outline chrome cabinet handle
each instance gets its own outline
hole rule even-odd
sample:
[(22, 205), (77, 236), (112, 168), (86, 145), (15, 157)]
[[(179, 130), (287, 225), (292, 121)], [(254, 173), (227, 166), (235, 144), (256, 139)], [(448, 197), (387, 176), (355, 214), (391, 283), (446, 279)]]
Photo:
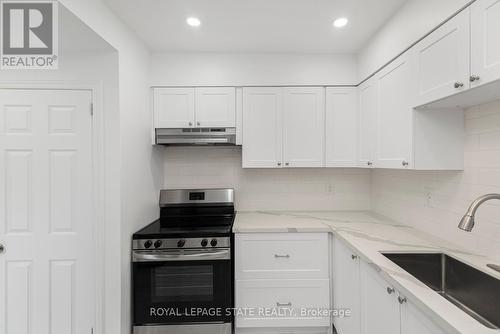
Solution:
[(279, 307), (291, 307), (292, 305), (292, 303), (291, 302), (285, 303), (276, 302), (276, 306)]
[(200, 126), (202, 124), (199, 122), (197, 122), (197, 126)]
[(455, 82), (454, 86), (456, 89), (464, 87), (464, 83), (462, 82)]
[(374, 164), (370, 161), (368, 161), (367, 164), (368, 166), (372, 166)]
[(5, 250), (5, 248), (3, 244), (0, 244), (0, 253), (3, 253)]
[(407, 302), (407, 298), (406, 297), (398, 296), (398, 300), (400, 304), (403, 304)]
[(353, 254), (354, 255), (351, 255), (352, 260), (354, 260), (358, 259), (358, 256)]
[(291, 163), (287, 162), (286, 161), (285, 166), (289, 166), (290, 164)]
[(409, 162), (407, 161), (402, 161), (402, 166), (406, 167), (409, 166)]
[(290, 258), (290, 255), (289, 254), (283, 255), (275, 254), (274, 257), (277, 258)]
[(278, 166), (282, 166), (282, 163), (280, 162), (277, 163)]
[(194, 124), (191, 122), (189, 122), (189, 126), (192, 126)]
[(387, 287), (387, 292), (389, 295), (395, 292), (395, 289), (390, 287)]
[(473, 82), (478, 81), (482, 78), (478, 75), (471, 75), (470, 78), (470, 82)]

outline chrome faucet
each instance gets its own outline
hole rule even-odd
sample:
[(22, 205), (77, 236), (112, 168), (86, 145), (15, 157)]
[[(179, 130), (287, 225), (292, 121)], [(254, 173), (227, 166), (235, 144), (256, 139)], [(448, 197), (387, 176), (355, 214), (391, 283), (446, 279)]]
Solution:
[[(500, 194), (489, 194), (482, 196), (477, 199), (472, 203), (467, 212), (461, 220), (458, 227), (464, 231), (471, 232), (474, 226), (475, 222), (475, 215), (478, 208), (485, 202), (489, 200), (495, 199), (500, 200)], [(500, 265), (494, 264), (487, 264), (487, 268), (488, 267), (500, 273)]]
[(475, 216), (476, 212), (480, 205), (489, 200), (495, 199), (500, 200), (500, 194), (489, 194), (482, 196), (477, 199), (472, 203), (467, 212), (461, 220), (458, 227), (464, 231), (471, 232), (474, 226), (475, 222)]

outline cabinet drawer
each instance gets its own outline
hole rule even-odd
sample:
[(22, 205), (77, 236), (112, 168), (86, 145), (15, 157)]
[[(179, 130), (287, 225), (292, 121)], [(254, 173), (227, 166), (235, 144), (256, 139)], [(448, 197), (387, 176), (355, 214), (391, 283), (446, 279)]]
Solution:
[(236, 257), (236, 279), (320, 279), (329, 277), (328, 270), (328, 235), (325, 233), (319, 233), (303, 234), (299, 233), (281, 234), (237, 234), (235, 243), (236, 247), (235, 251)]
[[(236, 326), (241, 328), (264, 327), (324, 327), (330, 325), (330, 317), (326, 314), (317, 311), (329, 309), (330, 290), (328, 278), (319, 280), (260, 280), (236, 281), (236, 307), (248, 312), (244, 314), (236, 314)], [(280, 312), (278, 316), (275, 312)], [(305, 313), (302, 311), (310, 311)]]

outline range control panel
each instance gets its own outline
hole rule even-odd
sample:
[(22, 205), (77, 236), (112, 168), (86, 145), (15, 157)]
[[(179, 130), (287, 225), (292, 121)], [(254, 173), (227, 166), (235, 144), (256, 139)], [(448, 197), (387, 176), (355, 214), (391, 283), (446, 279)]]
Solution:
[(230, 237), (206, 237), (204, 238), (190, 238), (180, 239), (176, 238), (166, 239), (149, 239), (133, 240), (133, 250), (144, 250), (167, 249), (200, 249), (207, 248), (230, 248)]

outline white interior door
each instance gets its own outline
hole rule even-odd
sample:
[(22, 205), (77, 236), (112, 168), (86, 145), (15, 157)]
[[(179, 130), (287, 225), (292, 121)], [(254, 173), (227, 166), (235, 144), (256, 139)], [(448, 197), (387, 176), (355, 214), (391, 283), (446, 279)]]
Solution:
[(208, 88), (196, 88), (195, 112), (196, 124), (197, 127), (235, 127), (236, 123), (236, 89), (233, 87), (210, 87)]
[(324, 123), (325, 117), (325, 91), (323, 87), (300, 88), (284, 88), (284, 99), (283, 118), (284, 122), (283, 133), (283, 137), (284, 157), (285, 167), (323, 167), (324, 165), (325, 127)]
[(260, 88), (243, 88), (243, 135), (242, 158), (243, 168), (280, 168), (282, 165), (282, 128), (283, 96), (281, 88), (265, 87)]
[(476, 86), (500, 79), (500, 0), (481, 0), (475, 2), (471, 7), (471, 40), (472, 44), (471, 53), (471, 74), (472, 86)]
[(0, 218), (0, 242), (6, 248), (0, 255), (0, 334), (90, 334), (94, 321), (95, 299), (95, 278), (92, 212), (92, 145), (91, 140), (92, 118), (90, 113), (91, 93), (84, 91), (15, 90), (0, 89)]

